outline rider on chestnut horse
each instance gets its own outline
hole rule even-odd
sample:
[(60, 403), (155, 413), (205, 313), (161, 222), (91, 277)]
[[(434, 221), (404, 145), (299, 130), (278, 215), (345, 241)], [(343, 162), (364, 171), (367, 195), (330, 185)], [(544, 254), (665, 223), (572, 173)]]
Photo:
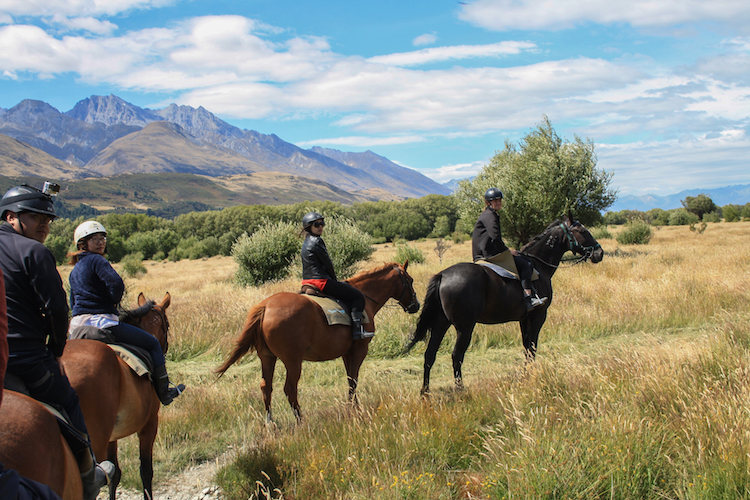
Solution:
[(8, 320), (9, 359), (7, 373), (21, 379), (25, 384), (31, 397), (61, 409), (66, 413), (72, 425), (81, 436), (81, 442), (69, 442), (81, 469), (85, 500), (95, 499), (101, 487), (109, 482), (114, 472), (114, 465), (107, 461), (97, 465), (90, 447), (88, 432), (79, 404), (78, 396), (61, 370), (59, 360), (66, 344), (68, 325), (68, 310), (66, 296), (53, 255), (43, 244), (50, 231), (49, 224), (57, 217), (49, 187), (60, 189), (58, 185), (45, 184), (45, 192), (26, 185), (12, 188), (0, 199), (0, 216), (3, 222), (0, 226), (0, 266), (5, 278)]
[(501, 228), (497, 211), (502, 208), (503, 194), (499, 189), (494, 187), (487, 190), (484, 196), (486, 206), (476, 223), (472, 235), (472, 250), (474, 262), (485, 260), (498, 265), (511, 271), (514, 264), (518, 272), (523, 290), (525, 307), (528, 312), (544, 304), (548, 300), (547, 296), (541, 298), (533, 292), (532, 284), (533, 264), (506, 246), (502, 238)]
[(345, 282), (341, 282), (337, 280), (335, 271), (322, 236), (325, 224), (323, 215), (316, 212), (311, 212), (302, 217), (303, 229), (307, 234), (302, 246), (301, 257), (303, 269), (303, 279), (302, 284), (315, 287), (324, 294), (341, 300), (350, 306), (354, 340), (373, 337), (375, 332), (369, 332), (365, 330), (362, 324), (365, 305), (365, 298), (361, 291)]

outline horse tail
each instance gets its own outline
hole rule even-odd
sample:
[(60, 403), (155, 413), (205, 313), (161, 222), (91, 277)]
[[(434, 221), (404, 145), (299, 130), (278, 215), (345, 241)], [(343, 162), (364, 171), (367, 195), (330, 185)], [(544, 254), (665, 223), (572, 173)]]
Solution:
[(254, 307), (249, 313), (247, 319), (239, 336), (235, 342), (234, 348), (225, 362), (213, 371), (221, 377), (230, 367), (247, 353), (255, 348), (256, 342), (260, 338), (262, 330), (262, 324), (266, 306), (260, 305)]
[(444, 314), (440, 297), (439, 292), (442, 277), (442, 273), (438, 273), (432, 277), (429, 282), (422, 310), (415, 331), (412, 333), (409, 341), (405, 347), (403, 353), (407, 353), (415, 346), (417, 342), (425, 340), (427, 332), (432, 329), (436, 319)]

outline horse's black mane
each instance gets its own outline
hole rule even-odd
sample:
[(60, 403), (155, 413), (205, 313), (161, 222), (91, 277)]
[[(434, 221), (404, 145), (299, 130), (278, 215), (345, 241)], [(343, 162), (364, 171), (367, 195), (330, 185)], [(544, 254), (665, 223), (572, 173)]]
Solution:
[(562, 222), (559, 218), (549, 224), (545, 230), (541, 233), (532, 238), (530, 241), (521, 248), (521, 251), (525, 251), (540, 240), (545, 237), (548, 232), (553, 228), (559, 226)]
[(131, 310), (125, 310), (120, 312), (119, 316), (119, 320), (126, 323), (130, 321), (136, 320), (144, 316), (150, 312), (153, 308), (155, 304), (155, 300), (148, 300), (145, 304), (141, 306)]

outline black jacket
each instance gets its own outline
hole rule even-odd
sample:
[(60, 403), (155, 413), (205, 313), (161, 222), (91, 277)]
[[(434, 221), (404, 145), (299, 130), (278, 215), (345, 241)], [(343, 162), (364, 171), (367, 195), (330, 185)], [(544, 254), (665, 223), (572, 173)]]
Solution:
[(302, 279), (326, 279), (337, 280), (333, 264), (329, 256), (325, 243), (321, 237), (310, 234), (308, 234), (302, 245), (301, 257), (303, 270)]
[(68, 326), (68, 308), (66, 294), (52, 254), (42, 243), (17, 233), (9, 223), (1, 223), (0, 228), (0, 268), (4, 274), (7, 304), (8, 322), (8, 343), (10, 353), (43, 349), (49, 336), (48, 346), (56, 358), (61, 356), (66, 342)]
[(486, 259), (503, 252), (509, 248), (503, 242), (498, 214), (491, 208), (487, 206), (478, 219), (475, 225), (472, 235), (472, 248), (473, 260)]

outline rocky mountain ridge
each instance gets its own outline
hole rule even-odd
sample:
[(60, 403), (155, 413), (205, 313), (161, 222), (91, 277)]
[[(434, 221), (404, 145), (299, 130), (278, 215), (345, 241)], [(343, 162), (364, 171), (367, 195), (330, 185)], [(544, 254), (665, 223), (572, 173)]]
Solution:
[[(212, 177), (273, 171), (316, 179), (353, 193), (360, 191), (381, 190), (397, 197), (418, 197), (433, 193), (449, 194), (450, 190), (415, 171), (398, 165), (369, 151), (362, 153), (348, 153), (320, 148), (305, 150), (285, 141), (273, 134), (268, 135), (250, 130), (243, 130), (219, 119), (203, 107), (195, 108), (173, 104), (160, 110), (143, 109), (111, 95), (85, 98), (64, 114), (42, 101), (25, 100), (12, 108), (0, 111), (0, 132), (39, 149), (69, 164), (81, 167), (83, 176), (105, 176), (117, 173), (155, 173), (164, 172), (197, 173)], [(171, 125), (155, 125), (155, 122), (167, 122)]]

